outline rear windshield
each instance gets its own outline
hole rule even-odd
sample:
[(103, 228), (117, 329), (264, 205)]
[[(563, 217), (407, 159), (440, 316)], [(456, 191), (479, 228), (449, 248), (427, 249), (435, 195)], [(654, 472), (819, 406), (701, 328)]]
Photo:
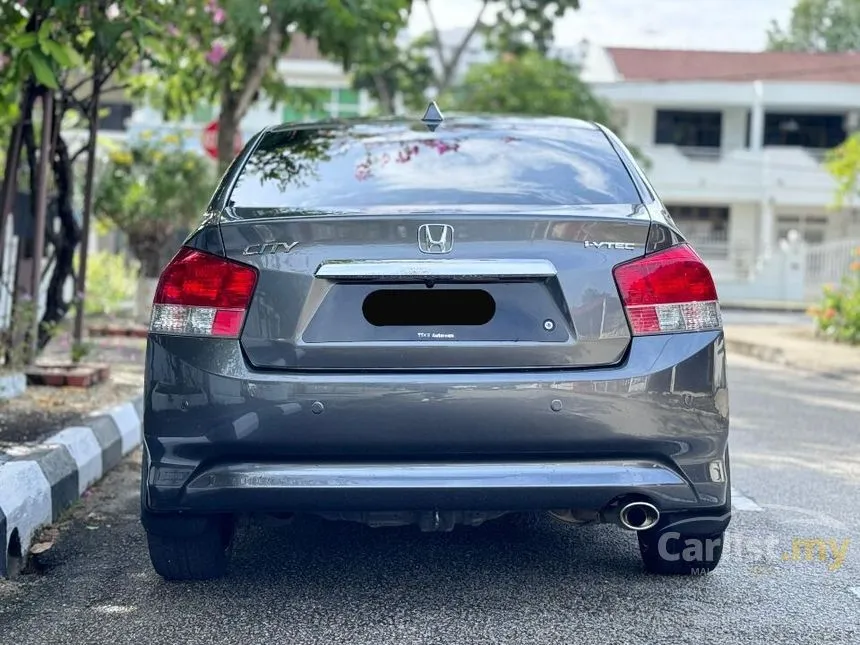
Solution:
[(257, 208), (352, 208), (411, 205), (537, 205), (632, 204), (641, 202), (634, 183), (602, 131), (582, 128), (563, 128), (557, 138), (512, 132), (509, 136), (483, 131), (428, 133), (415, 132), (401, 138), (360, 136), (342, 130), (302, 129), (267, 133), (244, 167), (230, 196), (233, 206)]

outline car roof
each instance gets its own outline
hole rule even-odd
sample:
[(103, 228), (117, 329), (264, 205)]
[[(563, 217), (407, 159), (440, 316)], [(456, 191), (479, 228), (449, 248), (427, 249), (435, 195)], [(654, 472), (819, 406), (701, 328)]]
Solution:
[[(593, 131), (601, 129), (593, 122), (567, 117), (485, 114), (462, 113), (446, 114), (444, 120), (435, 133), (443, 137), (447, 132), (484, 131), (499, 133), (506, 131), (529, 132), (535, 135), (557, 135), (559, 130), (563, 129), (569, 132), (578, 130)], [(361, 136), (394, 136), (419, 133), (431, 133), (419, 117), (392, 116), (388, 117), (359, 117), (303, 122), (286, 123), (268, 127), (262, 132), (279, 133), (298, 130), (315, 129), (334, 129), (343, 130)]]

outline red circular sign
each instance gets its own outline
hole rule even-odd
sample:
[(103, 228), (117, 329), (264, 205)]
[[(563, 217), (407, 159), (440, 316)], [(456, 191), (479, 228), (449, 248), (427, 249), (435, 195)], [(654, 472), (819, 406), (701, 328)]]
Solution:
[[(218, 156), (218, 141), (219, 125), (217, 120), (209, 123), (204, 129), (202, 135), (202, 141), (204, 149), (212, 158), (217, 160)], [(238, 154), (241, 150), (243, 146), (241, 134), (237, 132), (234, 138), (234, 155)]]

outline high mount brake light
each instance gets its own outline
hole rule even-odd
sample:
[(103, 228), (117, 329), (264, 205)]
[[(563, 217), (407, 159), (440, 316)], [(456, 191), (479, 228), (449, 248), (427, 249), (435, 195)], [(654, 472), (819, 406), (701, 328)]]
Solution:
[(162, 272), (154, 298), (150, 329), (151, 333), (228, 338), (238, 338), (258, 277), (257, 271), (252, 267), (190, 248), (183, 247)]
[(722, 328), (721, 314), (715, 286), (710, 272), (702, 260), (688, 244), (681, 244), (616, 266), (612, 271), (633, 332), (634, 336), (678, 332), (716, 330)]

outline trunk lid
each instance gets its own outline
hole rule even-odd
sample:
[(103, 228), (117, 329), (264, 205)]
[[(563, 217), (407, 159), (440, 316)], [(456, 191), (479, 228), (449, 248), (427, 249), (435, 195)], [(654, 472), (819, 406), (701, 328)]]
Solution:
[(407, 370), (579, 368), (611, 365), (621, 361), (630, 342), (630, 331), (612, 274), (615, 264), (644, 254), (650, 220), (643, 206), (602, 205), (535, 210), (487, 208), (375, 209), (348, 213), (239, 209), (228, 210), (220, 228), (227, 256), (257, 267), (259, 278), (240, 341), (247, 359), (254, 368), (280, 370)]

